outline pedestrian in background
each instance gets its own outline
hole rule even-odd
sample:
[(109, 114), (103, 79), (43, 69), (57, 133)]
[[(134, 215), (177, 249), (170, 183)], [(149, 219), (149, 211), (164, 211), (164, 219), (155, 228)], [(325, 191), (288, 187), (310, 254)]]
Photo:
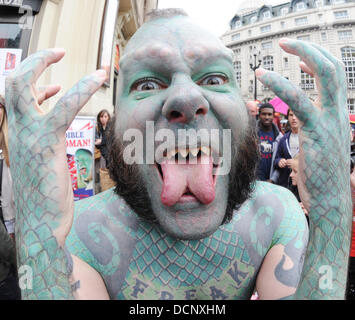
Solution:
[[(97, 118), (97, 122), (95, 134), (95, 164), (96, 182), (95, 193), (109, 189), (113, 184), (109, 176), (107, 165), (109, 160), (108, 139), (111, 137), (108, 137), (109, 128), (111, 121), (111, 116), (108, 110), (104, 109), (98, 113)], [(99, 150), (99, 156), (97, 156), (96, 150)]]
[(290, 184), (289, 189), (295, 196), (299, 202), (301, 207), (305, 214), (308, 222), (309, 222), (308, 213), (303, 204), (300, 198), (298, 190), (298, 184), (299, 158), (299, 154), (297, 154), (294, 158), (290, 160), (291, 162), (291, 170), (290, 177), (291, 181)]
[(278, 181), (277, 179), (276, 184), (283, 186), (287, 188), (291, 185), (289, 178), (291, 171), (292, 158), (293, 158), (298, 154), (299, 150), (299, 136), (298, 136), (300, 124), (298, 119), (290, 108), (289, 110), (288, 108), (287, 117), (290, 128), (288, 132), (287, 131), (280, 141), (274, 163), (275, 170), (278, 170), (279, 174)]
[(103, 109), (98, 113), (97, 118), (97, 122), (95, 134), (95, 146), (99, 149), (101, 154), (100, 161), (100, 168), (106, 168), (107, 166), (108, 153), (107, 144), (107, 139), (106, 134), (109, 122), (111, 118), (109, 111), (105, 109)]
[(277, 126), (273, 123), (274, 115), (274, 107), (269, 103), (264, 103), (259, 106), (259, 119), (257, 123), (257, 129), (259, 140), (260, 159), (257, 170), (257, 176), (258, 180), (265, 181), (273, 183), (277, 181), (278, 177), (278, 172), (274, 170), (274, 160), (278, 149), (278, 145), (283, 135), (279, 130)]

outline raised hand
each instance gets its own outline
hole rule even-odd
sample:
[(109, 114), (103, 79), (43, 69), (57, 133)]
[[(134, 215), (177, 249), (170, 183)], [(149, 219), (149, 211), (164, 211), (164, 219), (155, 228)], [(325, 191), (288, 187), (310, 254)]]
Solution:
[(66, 238), (72, 225), (74, 203), (69, 173), (66, 158), (65, 133), (75, 116), (93, 94), (100, 88), (106, 77), (105, 71), (99, 70), (81, 80), (61, 98), (49, 112), (45, 112), (41, 107), (42, 102), (56, 94), (61, 89), (56, 84), (37, 89), (36, 82), (39, 77), (48, 66), (61, 60), (65, 53), (62, 49), (53, 49), (39, 52), (27, 58), (16, 71), (6, 79), (6, 104), (9, 116), (9, 143), (11, 170), (14, 182), (15, 203), (17, 214), (16, 234), (17, 238), (18, 267), (25, 265), (32, 268), (34, 289), (28, 288), (22, 292), (23, 298), (48, 299), (71, 298), (72, 294), (70, 289), (69, 274), (64, 248)]
[(317, 45), (311, 43), (289, 39), (280, 39), (280, 45), (282, 49), (301, 58), (301, 69), (315, 77), (318, 91), (318, 98), (313, 104), (304, 92), (286, 79), (276, 73), (260, 69), (255, 72), (261, 82), (272, 89), (275, 94), (288, 104), (301, 122), (299, 168), (299, 192), (303, 203), (310, 216), (310, 237), (301, 281), (295, 297), (299, 299), (307, 298), (312, 299), (344, 299), (350, 242), (352, 212), (349, 171), (350, 167), (350, 156), (349, 124), (346, 97), (346, 79), (344, 65), (327, 51)]

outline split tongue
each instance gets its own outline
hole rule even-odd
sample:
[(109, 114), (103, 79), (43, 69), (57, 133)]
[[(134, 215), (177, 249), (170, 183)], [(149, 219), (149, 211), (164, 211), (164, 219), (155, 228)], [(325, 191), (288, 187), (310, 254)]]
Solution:
[(161, 166), (163, 174), (163, 186), (161, 196), (162, 203), (167, 206), (173, 206), (180, 200), (184, 193), (188, 190), (203, 204), (209, 204), (215, 199), (215, 188), (212, 175), (213, 163), (212, 158), (204, 155), (197, 160), (199, 160), (197, 164), (181, 164), (175, 163), (175, 159), (171, 159), (162, 163)]

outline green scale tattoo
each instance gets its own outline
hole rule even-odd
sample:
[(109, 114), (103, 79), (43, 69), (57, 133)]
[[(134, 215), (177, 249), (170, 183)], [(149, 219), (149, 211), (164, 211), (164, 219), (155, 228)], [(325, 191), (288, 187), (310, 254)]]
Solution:
[[(111, 190), (91, 199), (78, 202), (72, 231), (67, 240), (67, 246), (70, 252), (85, 261), (101, 274), (112, 299), (222, 299), (249, 299), (255, 286), (256, 275), (264, 256), (271, 247), (277, 244), (282, 244), (290, 251), (295, 259), (302, 259), (308, 234), (308, 228), (304, 214), (294, 196), (287, 191), (266, 183), (258, 182), (255, 192), (259, 197), (253, 196), (235, 215), (231, 222), (221, 227), (210, 237), (199, 240), (177, 240), (165, 234), (161, 229), (142, 220)], [(295, 271), (283, 269), (283, 261), (280, 261), (277, 277), (288, 285), (296, 286), (298, 280), (287, 275)], [(268, 205), (260, 206), (261, 199), (265, 199)], [(280, 211), (280, 206), (285, 209)], [(274, 196), (276, 190), (278, 195)]]

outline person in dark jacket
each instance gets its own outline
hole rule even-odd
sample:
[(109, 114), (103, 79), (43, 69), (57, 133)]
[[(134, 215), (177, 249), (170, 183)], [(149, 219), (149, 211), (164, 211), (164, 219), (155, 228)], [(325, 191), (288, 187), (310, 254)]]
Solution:
[(278, 172), (274, 169), (274, 165), (273, 165), (279, 142), (282, 137), (282, 133), (278, 130), (277, 126), (273, 123), (274, 113), (274, 107), (269, 103), (265, 103), (260, 105), (259, 110), (259, 119), (257, 123), (257, 131), (259, 139), (260, 160), (258, 166), (257, 170), (257, 174), (258, 180), (274, 183), (277, 181), (278, 176)]
[(287, 117), (291, 130), (285, 133), (285, 134), (280, 141), (277, 151), (274, 163), (274, 169), (279, 172), (279, 176), (276, 182), (276, 184), (286, 187), (290, 186), (289, 178), (291, 171), (292, 158), (298, 154), (299, 150), (299, 139), (298, 135), (299, 129), (299, 121), (291, 109), (288, 109)]

